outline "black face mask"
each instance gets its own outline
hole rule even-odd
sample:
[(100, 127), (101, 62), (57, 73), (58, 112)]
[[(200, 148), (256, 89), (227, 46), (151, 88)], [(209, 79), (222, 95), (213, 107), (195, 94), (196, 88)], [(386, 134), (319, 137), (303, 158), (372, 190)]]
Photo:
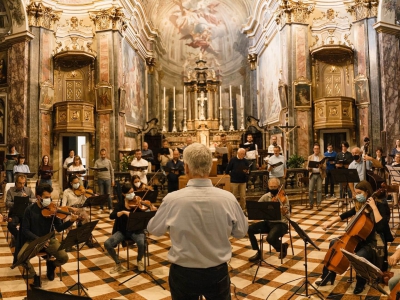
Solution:
[(354, 155), (353, 158), (356, 162), (360, 157), (359, 155)]
[(273, 142), (273, 145), (276, 146), (277, 144), (277, 142)]
[(276, 196), (277, 195), (279, 190), (277, 189), (270, 189), (269, 192), (274, 196)]

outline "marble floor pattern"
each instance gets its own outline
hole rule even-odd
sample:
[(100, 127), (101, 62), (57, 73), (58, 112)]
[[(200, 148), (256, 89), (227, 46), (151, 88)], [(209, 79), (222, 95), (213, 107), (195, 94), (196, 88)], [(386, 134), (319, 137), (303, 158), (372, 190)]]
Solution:
[[(88, 288), (88, 295), (96, 300), (109, 299), (171, 299), (169, 291), (168, 280), (169, 263), (167, 259), (167, 252), (170, 246), (170, 240), (168, 236), (156, 237), (150, 235), (151, 240), (149, 245), (150, 259), (150, 265), (148, 269), (158, 281), (166, 290), (162, 289), (152, 281), (148, 275), (142, 274), (120, 286), (120, 283), (133, 276), (137, 270), (136, 265), (136, 250), (134, 246), (130, 253), (130, 271), (122, 274), (110, 274), (110, 270), (113, 266), (113, 261), (104, 253), (100, 247), (90, 249), (86, 245), (80, 252), (80, 275), (81, 283)], [(282, 265), (276, 252), (268, 253), (268, 243), (264, 246), (266, 262), (279, 269), (264, 265), (260, 267), (254, 284), (251, 282), (258, 266), (253, 266), (247, 259), (254, 254), (247, 237), (239, 240), (231, 238), (233, 256), (229, 264), (231, 282), (232, 299), (268, 299), (272, 300), (281, 299), (288, 299), (304, 281), (305, 270), (304, 265), (305, 254), (304, 243), (292, 227), (292, 233), (294, 256), (289, 247), (287, 256)], [(323, 201), (323, 211), (307, 210), (305, 206), (297, 205), (292, 208), (292, 220), (298, 222), (302, 229), (307, 232), (321, 250), (319, 251), (309, 245), (307, 249), (308, 257), (308, 274), (310, 283), (314, 283), (322, 270), (322, 262), (331, 239), (340, 235), (346, 226), (346, 222), (341, 222), (332, 230), (325, 232), (320, 225), (338, 212), (336, 201)], [(23, 268), (10, 269), (12, 258), (12, 253), (6, 240), (6, 223), (1, 223), (0, 230), (0, 299), (14, 300), (23, 299), (26, 295), (26, 286), (21, 274)], [(356, 282), (346, 283), (351, 274), (348, 270), (343, 276), (338, 276), (334, 284), (319, 288), (325, 299), (388, 299), (373, 288), (367, 287), (359, 297), (352, 294)], [(49, 282), (46, 277), (46, 266), (42, 261), (42, 289), (63, 293), (71, 286), (77, 282), (77, 252), (69, 252), (69, 262), (62, 267), (62, 281), (59, 280), (58, 273), (54, 282)], [(92, 218), (100, 220), (93, 234), (101, 246), (110, 234), (112, 229), (113, 221), (109, 220), (108, 214), (97, 214), (95, 210)], [(393, 253), (396, 247), (400, 242), (400, 238), (396, 237), (394, 242), (390, 244), (389, 253)], [(126, 249), (121, 248), (120, 256), (126, 263)], [(38, 259), (34, 257), (31, 261), (38, 272)], [(290, 299), (305, 299), (305, 296), (296, 295)], [(399, 217), (396, 211), (394, 221), (399, 222)], [(284, 235), (284, 241), (288, 240), (290, 235)], [(310, 294), (315, 292), (312, 288), (308, 288)], [(394, 272), (400, 272), (400, 268), (394, 268)], [(318, 299), (314, 294), (310, 299)], [(72, 292), (77, 295), (77, 290)]]

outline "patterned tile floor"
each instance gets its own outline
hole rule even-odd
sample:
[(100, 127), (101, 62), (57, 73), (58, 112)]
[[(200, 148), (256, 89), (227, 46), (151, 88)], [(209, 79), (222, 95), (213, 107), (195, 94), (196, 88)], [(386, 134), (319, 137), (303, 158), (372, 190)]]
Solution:
[[(109, 274), (114, 262), (99, 247), (90, 249), (86, 245), (80, 252), (80, 280), (88, 289), (88, 294), (94, 299), (149, 299), (153, 300), (164, 299), (171, 299), (169, 291), (168, 280), (169, 263), (166, 258), (170, 242), (168, 236), (159, 237), (149, 236), (154, 240), (149, 244), (150, 258), (150, 265), (148, 269), (167, 290), (164, 290), (152, 282), (148, 275), (142, 274), (122, 285), (119, 284), (134, 275), (136, 270), (136, 250), (130, 251), (131, 259), (130, 269), (128, 273), (118, 274)], [(232, 239), (232, 246), (233, 256), (229, 264), (232, 287), (232, 299), (288, 299), (304, 281), (304, 243), (292, 229), (294, 257), (289, 247), (288, 254), (282, 266), (276, 252), (265, 252), (264, 259), (279, 270), (263, 265), (259, 270), (254, 284), (251, 283), (257, 267), (248, 262), (248, 258), (254, 254), (247, 237), (239, 240)], [(323, 201), (323, 211), (311, 210), (306, 210), (304, 206), (293, 206), (292, 219), (300, 224), (301, 228), (307, 232), (321, 250), (320, 252), (311, 246), (307, 247), (308, 255), (308, 273), (310, 283), (314, 283), (322, 270), (322, 262), (329, 244), (329, 240), (340, 235), (346, 225), (344, 221), (331, 231), (326, 232), (319, 226), (337, 213), (337, 203), (332, 201)], [(0, 227), (0, 299), (14, 300), (22, 299), (26, 296), (25, 283), (21, 275), (22, 269), (18, 268), (11, 270), (12, 255), (6, 239), (6, 224), (2, 223)], [(346, 282), (350, 275), (348, 270), (343, 276), (338, 276), (333, 286), (329, 285), (319, 289), (325, 299), (363, 299), (388, 299), (375, 289), (367, 287), (359, 297), (352, 294), (355, 284)], [(69, 262), (62, 267), (63, 278), (61, 282), (58, 277), (52, 282), (48, 281), (45, 274), (46, 268), (43, 262), (42, 267), (42, 289), (63, 293), (71, 286), (77, 282), (77, 261), (75, 252), (70, 252), (69, 257)], [(95, 239), (102, 245), (110, 234), (113, 222), (108, 219), (108, 214), (93, 214), (94, 219), (101, 219), (94, 232)], [(390, 246), (389, 252), (393, 253), (394, 249), (400, 242), (398, 236)], [(38, 258), (30, 260), (38, 271)], [(121, 249), (120, 256), (126, 259), (126, 249)], [(295, 295), (292, 299), (303, 299), (307, 297)], [(309, 287), (309, 294), (314, 293), (313, 289)], [(399, 217), (396, 212), (395, 220), (398, 221)], [(310, 299), (318, 299), (314, 294)], [(283, 238), (288, 241), (288, 234)], [(264, 249), (268, 250), (268, 244)], [(77, 290), (72, 293), (77, 294)]]

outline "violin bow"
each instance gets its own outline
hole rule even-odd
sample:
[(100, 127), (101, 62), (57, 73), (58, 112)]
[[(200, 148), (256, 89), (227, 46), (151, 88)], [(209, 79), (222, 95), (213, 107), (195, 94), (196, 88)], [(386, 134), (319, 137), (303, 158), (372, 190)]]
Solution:
[(214, 186), (215, 187), (217, 187), (220, 182), (227, 174), (226, 173), (224, 174), (223, 175)]
[[(159, 169), (152, 177), (149, 181), (149, 183), (152, 182), (152, 181), (157, 174), (161, 169)], [(143, 196), (142, 199), (144, 199), (144, 198), (147, 194), (149, 190), (148, 188), (147, 190)]]

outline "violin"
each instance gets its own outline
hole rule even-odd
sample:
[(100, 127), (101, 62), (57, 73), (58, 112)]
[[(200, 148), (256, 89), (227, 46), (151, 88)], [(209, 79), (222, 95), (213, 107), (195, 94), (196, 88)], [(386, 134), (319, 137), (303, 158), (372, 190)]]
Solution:
[(287, 199), (286, 198), (286, 194), (283, 189), (283, 185), (282, 184), (277, 194), (270, 199), (274, 202), (279, 202), (281, 206), (281, 211), (282, 215), (286, 215), (287, 213), (287, 209), (288, 208), (284, 207), (284, 203), (285, 203)]
[(54, 203), (50, 203), (50, 205), (46, 207), (43, 207), (41, 213), (42, 211), (42, 216), (48, 218), (54, 217), (54, 216), (62, 220), (66, 218), (69, 215), (71, 215), (67, 206), (57, 207)]
[(86, 189), (82, 186), (81, 185), (78, 189), (74, 190), (75, 195), (79, 197), (79, 196), (84, 195), (85, 195), (86, 198), (88, 198), (92, 196), (97, 195), (93, 192), (94, 191), (90, 189)]
[(135, 210), (138, 209), (142, 211), (146, 211), (152, 208), (153, 206), (149, 200), (141, 200), (143, 199), (139, 196), (135, 196), (133, 199), (128, 201), (128, 206), (131, 208), (135, 208)]

